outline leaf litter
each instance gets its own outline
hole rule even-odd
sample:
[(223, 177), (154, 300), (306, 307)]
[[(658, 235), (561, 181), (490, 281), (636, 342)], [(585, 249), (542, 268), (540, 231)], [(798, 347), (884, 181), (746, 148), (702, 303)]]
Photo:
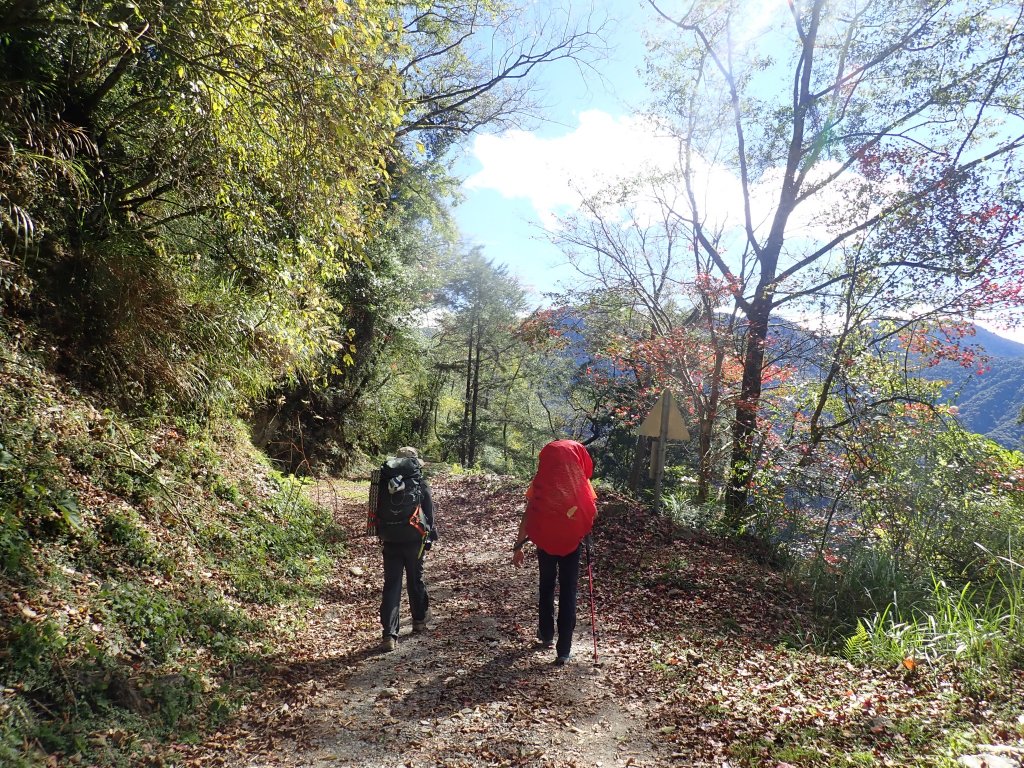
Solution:
[[(434, 618), (429, 631), (413, 635), (406, 602), (397, 651), (379, 652), (380, 553), (376, 539), (362, 535), (366, 512), (361, 498), (329, 489), (323, 494), (352, 538), (329, 583), (277, 655), (233, 674), (250, 676), (254, 694), (235, 719), (199, 744), (176, 746), (174, 756), (181, 765), (244, 768), (279, 766), (537, 766), (544, 768), (659, 766), (905, 765), (943, 749), (946, 732), (968, 721), (983, 735), (1019, 745), (1024, 724), (1012, 722), (1012, 711), (983, 702), (948, 679), (900, 664), (889, 670), (866, 668), (794, 646), (794, 628), (815, 626), (792, 583), (729, 542), (702, 535), (680, 537), (666, 522), (632, 500), (602, 490), (594, 536), (594, 577), (599, 665), (594, 664), (589, 591), (584, 557), (572, 662), (561, 668), (553, 664), (554, 651), (534, 648), (537, 567), (511, 568), (511, 547), (522, 508), (523, 482), (493, 475), (457, 475), (430, 479), (442, 540), (427, 556), (426, 574)], [(1016, 679), (1013, 689), (1024, 692), (1024, 680)], [(862, 762), (845, 762), (852, 753)]]

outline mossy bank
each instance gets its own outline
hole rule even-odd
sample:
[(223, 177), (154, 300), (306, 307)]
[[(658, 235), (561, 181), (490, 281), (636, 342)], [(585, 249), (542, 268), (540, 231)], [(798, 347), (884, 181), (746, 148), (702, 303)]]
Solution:
[(40, 765), (159, 765), (159, 743), (191, 739), (224, 719), (247, 697), (245, 677), (233, 673), (240, 663), (270, 653), (301, 619), (302, 611), (280, 611), (281, 603), (303, 604), (324, 580), (345, 543), (329, 514), (309, 501), (301, 481), (280, 474), (252, 448), (244, 428), (238, 421), (192, 421), (123, 414), (46, 372), (39, 362), (0, 338), (0, 726), (0, 764), (21, 768)]

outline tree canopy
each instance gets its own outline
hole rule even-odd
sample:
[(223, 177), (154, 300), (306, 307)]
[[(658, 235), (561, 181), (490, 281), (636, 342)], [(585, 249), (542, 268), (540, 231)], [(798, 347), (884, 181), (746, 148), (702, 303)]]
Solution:
[(400, 80), (393, 62), (401, 46), (400, 26), (387, 4), (365, 3), (294, 7), (269, 2), (252, 7), (229, 1), (188, 5), (16, 3), (5, 6), (0, 54), (0, 94), (7, 145), (0, 163), (0, 234), (11, 255), (5, 262), (5, 304), (59, 338), (67, 369), (81, 369), (129, 399), (162, 394), (184, 403), (233, 388), (255, 393), (276, 375), (303, 370), (339, 340), (323, 331), (337, 305), (322, 288), (359, 257), (379, 215), (390, 183), (387, 169), (402, 116)]
[[(692, 236), (695, 264), (731, 286), (732, 300), (743, 318), (743, 375), (733, 428), (729, 505), (741, 516), (755, 468), (755, 445), (771, 323), (781, 316), (814, 317), (841, 336), (884, 319), (895, 322), (874, 339), (877, 344), (912, 323), (933, 319), (954, 323), (970, 320), (977, 312), (1018, 308), (1022, 268), (1017, 253), (1020, 239), (1022, 127), (1020, 113), (1021, 73), (1020, 4), (994, 1), (966, 6), (957, 2), (859, 3), (856, 7), (820, 0), (791, 3), (757, 30), (741, 2), (700, 3), (679, 15), (653, 0), (650, 5), (668, 22), (668, 32), (656, 48), (655, 85), (661, 92), (652, 112), (679, 140), (680, 201), (672, 201), (672, 215)], [(723, 169), (736, 190), (735, 205), (708, 193)], [(821, 422), (812, 416), (807, 439), (814, 445)], [(842, 341), (834, 349), (837, 365), (845, 353)]]

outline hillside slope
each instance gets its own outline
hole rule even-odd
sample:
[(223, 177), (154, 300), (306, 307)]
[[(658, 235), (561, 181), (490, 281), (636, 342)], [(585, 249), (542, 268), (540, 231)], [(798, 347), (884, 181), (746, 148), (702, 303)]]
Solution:
[(980, 372), (947, 361), (926, 371), (924, 375), (931, 380), (944, 380), (949, 382), (945, 389), (945, 396), (959, 407), (958, 419), (964, 427), (973, 432), (984, 435), (1007, 448), (1020, 450), (1024, 445), (1024, 425), (1021, 421), (1024, 404), (1024, 345), (1002, 337), (976, 326), (974, 336), (967, 339), (984, 352), (988, 359)]
[(432, 476), (443, 542), (427, 562), (437, 623), (427, 636), (402, 636), (396, 654), (378, 655), (379, 548), (363, 535), (365, 485), (335, 482), (307, 487), (272, 471), (237, 424), (129, 418), (46, 373), (35, 361), (6, 344), (0, 353), (0, 763), (15, 768), (50, 766), (279, 765), (612, 766), (943, 765), (980, 742), (1019, 746), (1024, 738), (1024, 679), (969, 682), (926, 664), (871, 669), (808, 650), (817, 622), (803, 604), (799, 587), (733, 542), (675, 529), (634, 502), (601, 488), (594, 569), (598, 664), (594, 666), (587, 583), (583, 581), (573, 663), (557, 670), (549, 653), (533, 651), (536, 570), (509, 568), (511, 538), (521, 509), (523, 482), (486, 475)]
[[(918, 375), (928, 381), (944, 381), (943, 400), (958, 406), (958, 420), (966, 430), (983, 435), (1007, 448), (1019, 450), (1024, 444), (1024, 425), (1020, 421), (1024, 407), (1024, 345), (986, 330), (974, 325), (970, 332), (956, 343), (977, 354), (974, 364), (966, 366), (946, 359), (931, 367), (922, 367)], [(775, 363), (795, 365), (802, 375), (813, 380), (822, 378), (818, 348), (822, 342), (816, 335), (792, 323), (782, 323), (773, 327)], [(896, 350), (895, 343), (890, 342), (890, 349)], [(922, 361), (918, 358), (915, 365), (922, 366)]]
[(0, 766), (86, 765), (159, 765), (158, 744), (204, 731), (227, 717), (240, 703), (243, 692), (227, 672), (233, 664), (271, 652), (293, 621), (281, 608), (306, 600), (341, 551), (340, 536), (329, 516), (309, 502), (299, 484), (276, 473), (253, 449), (244, 431), (235, 423), (198, 424), (170, 419), (129, 418), (48, 373), (34, 359), (5, 344), (0, 345)]

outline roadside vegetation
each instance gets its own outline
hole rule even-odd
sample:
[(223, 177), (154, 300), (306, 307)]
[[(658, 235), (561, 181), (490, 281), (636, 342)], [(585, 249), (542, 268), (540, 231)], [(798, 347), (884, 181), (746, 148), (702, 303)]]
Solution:
[[(579, 199), (549, 234), (580, 279), (539, 306), (512, 272), (460, 238), (450, 210), (459, 193), (451, 162), (477, 133), (524, 125), (537, 114), (534, 75), (559, 62), (584, 73), (599, 60), (611, 20), (541, 4), (475, 2), (197, 3), (0, 1), (0, 763), (29, 766), (160, 764), (168, 741), (195, 741), (242, 716), (250, 674), (303, 630), (302, 618), (352, 556), (353, 526), (336, 518), (363, 491), (350, 487), (327, 507), (309, 500), (314, 478), (362, 477), (396, 446), (411, 444), (451, 478), (530, 477), (541, 445), (564, 436), (589, 445), (600, 490), (651, 527), (631, 572), (621, 572), (620, 610), (644, 615), (655, 596), (700, 609), (709, 557), (750, 564), (801, 605), (763, 638), (772, 653), (730, 647), (732, 633), (759, 634), (740, 612), (692, 613), (686, 626), (662, 627), (644, 671), (655, 672), (653, 716), (676, 730), (678, 712), (692, 712), (737, 763), (829, 764), (821, 746), (804, 746), (813, 728), (853, 765), (923, 755), (941, 765), (970, 722), (993, 724), (992, 742), (1019, 742), (1024, 629), (1024, 453), (973, 432), (941, 372), (982, 380), (992, 371), (974, 336), (979, 318), (1024, 318), (1024, 147), (1020, 103), (1024, 82), (1020, 0), (861, 2), (856, 13), (824, 0), (781, 3), (764, 34), (747, 40), (747, 0), (691, 4), (681, 16), (651, 0), (650, 97), (643, 119), (677, 144), (674, 164), (578, 188)], [(649, 473), (653, 444), (636, 429), (663, 392), (671, 390), (693, 437), (669, 444), (662, 495), (656, 500)], [(834, 685), (803, 694), (795, 667), (786, 705), (770, 681), (744, 699), (738, 675), (751, 658), (783, 670), (791, 659), (836, 670)], [(870, 680), (908, 706), (888, 715), (850, 679)], [(850, 734), (839, 712), (853, 705), (882, 719)], [(708, 203), (722, 183), (737, 203), (725, 212)], [(1022, 404), (1005, 395), (998, 421), (1019, 420)], [(897, 748), (871, 751), (870, 735), (891, 734)], [(735, 570), (722, 596), (748, 590)], [(747, 712), (752, 727), (737, 729), (731, 711)]]
[(302, 603), (311, 599), (345, 549), (331, 515), (310, 503), (299, 480), (281, 475), (253, 450), (242, 425), (228, 420), (203, 429), (185, 420), (133, 419), (67, 387), (5, 343), (0, 359), (5, 386), (0, 395), (0, 590), (3, 615), (0, 650), (0, 763), (11, 766), (45, 765), (52, 754), (71, 764), (145, 765), (161, 741), (193, 738), (228, 719), (245, 699), (247, 680), (233, 677), (232, 667), (274, 651), (296, 629)]

